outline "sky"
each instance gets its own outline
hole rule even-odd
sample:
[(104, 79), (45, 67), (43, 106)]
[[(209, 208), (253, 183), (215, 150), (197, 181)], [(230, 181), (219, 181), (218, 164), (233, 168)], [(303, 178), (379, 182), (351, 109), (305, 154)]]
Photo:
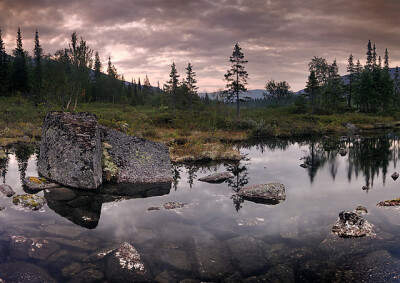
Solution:
[(0, 26), (7, 53), (16, 47), (16, 28), (21, 28), (24, 49), (32, 54), (34, 34), (38, 29), (41, 44), (45, 52), (53, 54), (56, 50), (68, 47), (71, 35), (74, 31), (87, 42), (91, 49), (98, 51), (105, 71), (109, 55), (118, 72), (128, 80), (149, 77), (150, 83), (155, 86), (159, 80), (161, 86), (168, 80), (172, 62), (176, 64), (180, 79), (184, 78), (188, 61), (192, 64), (197, 76), (199, 92), (212, 92), (225, 87), (224, 75), (230, 67), (229, 58), (236, 42), (241, 48), (247, 62), (246, 69), (249, 75), (248, 89), (263, 89), (268, 80), (287, 81), (294, 92), (304, 88), (309, 74), (307, 63), (315, 56), (322, 57), (331, 62), (336, 58), (341, 75), (346, 74), (347, 59), (350, 53), (364, 65), (366, 49), (369, 38), (376, 46), (378, 55), (384, 56), (384, 50), (388, 49), (390, 67), (400, 66), (400, 1), (384, 0), (212, 0), (23, 0), (0, 0)]

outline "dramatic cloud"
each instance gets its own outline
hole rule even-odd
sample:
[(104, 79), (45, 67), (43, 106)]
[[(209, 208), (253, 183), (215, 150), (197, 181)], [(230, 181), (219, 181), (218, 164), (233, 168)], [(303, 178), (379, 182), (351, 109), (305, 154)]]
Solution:
[(14, 48), (17, 27), (21, 26), (24, 48), (30, 52), (33, 48), (34, 31), (38, 28), (41, 44), (48, 54), (67, 46), (71, 33), (75, 31), (87, 41), (91, 48), (99, 52), (104, 66), (109, 56), (119, 72), (128, 80), (148, 75), (152, 84), (163, 84), (168, 78), (171, 63), (175, 62), (182, 79), (188, 62), (193, 63), (201, 90), (213, 91), (224, 86), (223, 75), (229, 67), (229, 57), (236, 42), (241, 46), (248, 62), (247, 67), (250, 76), (249, 89), (263, 88), (268, 79), (287, 80), (294, 91), (304, 87), (308, 74), (307, 64), (313, 56), (323, 57), (330, 61), (337, 59), (341, 74), (345, 74), (347, 59), (350, 53), (364, 64), (367, 40), (371, 39), (376, 45), (378, 54), (383, 56), (385, 48), (389, 49), (391, 67), (400, 63), (400, 34), (398, 13), (400, 6), (399, 1), (357, 0), (352, 1), (336, 0), (327, 1), (317, 0), (161, 0), (85, 0), (71, 0), (67, 2), (59, 0), (0, 0), (0, 26), (8, 53)]

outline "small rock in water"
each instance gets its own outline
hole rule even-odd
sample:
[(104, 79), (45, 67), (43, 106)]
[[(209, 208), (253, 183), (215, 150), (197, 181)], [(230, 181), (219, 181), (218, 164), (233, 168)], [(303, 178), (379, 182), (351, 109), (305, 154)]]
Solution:
[(154, 211), (161, 210), (161, 207), (150, 207), (146, 210), (150, 211)]
[(336, 234), (340, 237), (359, 237), (368, 236), (372, 234), (372, 224), (371, 224), (356, 213), (348, 211), (343, 211), (339, 213), (339, 218), (334, 224), (332, 228), (332, 232)]
[(2, 184), (1, 186), (0, 184), (0, 192), (2, 192), (5, 196), (10, 197), (14, 195), (15, 193), (11, 187), (12, 186), (10, 186), (6, 184)]
[(364, 186), (363, 185), (362, 190), (370, 190), (370, 187), (368, 186)]
[(25, 187), (30, 190), (35, 191), (46, 189), (57, 188), (62, 187), (58, 184), (50, 182), (46, 179), (42, 177), (27, 177), (22, 180)]
[(0, 212), (5, 210), (5, 207), (0, 206)]
[(169, 210), (173, 209), (177, 209), (182, 208), (189, 203), (172, 202), (169, 202), (164, 204), (164, 208)]
[(395, 172), (391, 175), (391, 176), (393, 180), (397, 180), (399, 176), (399, 173)]
[(368, 214), (368, 211), (366, 207), (362, 206), (357, 206), (355, 210), (355, 212), (359, 215)]
[(397, 198), (395, 199), (383, 201), (378, 203), (377, 206), (399, 206), (400, 204), (400, 198)]
[(346, 156), (347, 152), (345, 148), (340, 148), (339, 150), (339, 154), (342, 156)]
[(46, 203), (46, 199), (40, 196), (31, 194), (27, 194), (23, 195), (19, 195), (13, 196), (13, 204), (14, 204), (20, 207), (25, 208), (32, 210), (38, 210), (42, 208)]
[(243, 197), (245, 199), (256, 202), (260, 203), (271, 204), (277, 204), (285, 200), (286, 198), (285, 188), (283, 184), (277, 183), (269, 183), (265, 184), (262, 184), (250, 186), (239, 190), (238, 195)]
[(311, 167), (307, 164), (303, 163), (304, 164), (300, 164), (300, 167), (305, 168)]
[(215, 173), (198, 179), (199, 181), (211, 183), (221, 183), (233, 177), (233, 176), (231, 173), (227, 172), (223, 172), (219, 173)]

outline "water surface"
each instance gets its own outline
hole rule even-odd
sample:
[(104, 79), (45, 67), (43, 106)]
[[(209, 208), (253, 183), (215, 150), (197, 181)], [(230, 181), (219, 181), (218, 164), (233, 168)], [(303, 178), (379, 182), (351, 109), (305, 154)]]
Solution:
[[(95, 270), (99, 281), (111, 281), (106, 260), (91, 260), (90, 256), (97, 251), (129, 242), (137, 249), (153, 280), (161, 282), (178, 282), (185, 279), (195, 279), (205, 281), (233, 281), (266, 282), (273, 279), (279, 281), (396, 281), (400, 264), (399, 234), (400, 216), (398, 209), (376, 207), (379, 201), (400, 197), (399, 180), (395, 181), (389, 176), (398, 169), (399, 139), (395, 133), (381, 133), (371, 136), (327, 137), (313, 140), (264, 140), (238, 145), (245, 159), (238, 163), (174, 165), (174, 183), (154, 186), (135, 186), (123, 188), (109, 185), (96, 192), (73, 190), (67, 196), (48, 191), (38, 193), (49, 201), (42, 211), (28, 212), (16, 209), (10, 198), (0, 197), (0, 205), (7, 209), (0, 213), (0, 265), (16, 262), (20, 265), (29, 262), (42, 268), (57, 281), (77, 281), (85, 270)], [(2, 181), (12, 186), (17, 194), (25, 194), (21, 179), (27, 176), (37, 176), (36, 167), (37, 152), (34, 147), (20, 145), (8, 150), (9, 159), (1, 164)], [(356, 239), (339, 238), (330, 231), (341, 210), (354, 210), (359, 205), (365, 206), (370, 212), (363, 217), (374, 225), (374, 236)], [(245, 201), (235, 194), (241, 187), (276, 181), (285, 185), (287, 200), (275, 206)], [(40, 258), (18, 253), (11, 244), (11, 237), (16, 235), (47, 240), (57, 244), (53, 252)], [(231, 171), (235, 177), (221, 184), (210, 184), (196, 180), (213, 172)], [(188, 204), (181, 209), (169, 210), (163, 209), (164, 204), (172, 201)], [(148, 211), (149, 207), (159, 207), (162, 209)], [(299, 167), (303, 162), (308, 168)], [(72, 262), (76, 266), (70, 272)]]

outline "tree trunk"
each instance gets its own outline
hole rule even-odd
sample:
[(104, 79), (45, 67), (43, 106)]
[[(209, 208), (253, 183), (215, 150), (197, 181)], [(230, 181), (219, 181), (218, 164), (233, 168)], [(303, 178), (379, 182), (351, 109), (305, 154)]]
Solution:
[(240, 115), (240, 103), (239, 96), (239, 92), (238, 90), (236, 91), (237, 97), (237, 119), (239, 119)]

